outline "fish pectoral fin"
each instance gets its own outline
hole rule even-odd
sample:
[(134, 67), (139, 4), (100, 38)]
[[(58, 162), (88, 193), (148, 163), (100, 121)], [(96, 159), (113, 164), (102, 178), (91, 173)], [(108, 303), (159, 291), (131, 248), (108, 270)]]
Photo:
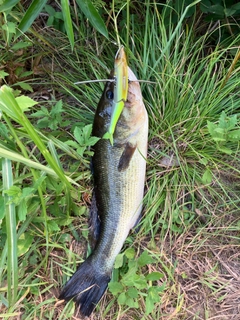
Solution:
[(125, 148), (120, 158), (118, 166), (118, 171), (123, 171), (127, 169), (130, 163), (132, 157), (136, 149), (137, 144), (133, 146), (130, 142), (127, 142), (125, 146)]

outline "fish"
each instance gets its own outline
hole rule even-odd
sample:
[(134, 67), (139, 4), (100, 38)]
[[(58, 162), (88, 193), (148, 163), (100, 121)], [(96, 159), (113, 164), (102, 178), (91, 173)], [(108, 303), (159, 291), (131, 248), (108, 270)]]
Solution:
[[(94, 146), (94, 154), (92, 160), (92, 166), (94, 182), (92, 205), (90, 211), (90, 215), (94, 226), (92, 252), (80, 266), (67, 283), (60, 294), (59, 299), (74, 300), (82, 315), (89, 317), (106, 290), (111, 277), (116, 257), (120, 252), (129, 233), (137, 225), (142, 210), (145, 180), (148, 137), (148, 115), (143, 100), (139, 83), (132, 70), (128, 66), (128, 80), (129, 78), (127, 97), (122, 111), (117, 122), (113, 136), (113, 144), (107, 139), (102, 139), (110, 125), (114, 102), (114, 81), (107, 81), (104, 90), (96, 111), (93, 123), (92, 135), (101, 138)], [(115, 73), (111, 73), (112, 79)]]
[(127, 98), (128, 88), (128, 68), (126, 55), (123, 46), (121, 46), (117, 52), (115, 57), (114, 68), (114, 77), (115, 81), (114, 90), (113, 94), (114, 94), (113, 106), (111, 114), (110, 122), (108, 130), (104, 135), (103, 138), (108, 139), (109, 139), (112, 145), (113, 145), (113, 136), (115, 129), (117, 123), (122, 111), (124, 107), (124, 102), (125, 102)]

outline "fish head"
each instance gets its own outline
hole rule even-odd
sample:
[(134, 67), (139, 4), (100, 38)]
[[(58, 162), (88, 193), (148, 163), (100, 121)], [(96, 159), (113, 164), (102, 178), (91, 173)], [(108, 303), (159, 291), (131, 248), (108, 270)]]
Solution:
[[(114, 143), (124, 143), (128, 138), (130, 136), (134, 135), (148, 120), (147, 112), (144, 105), (140, 86), (138, 80), (132, 70), (128, 66), (128, 80), (129, 78), (127, 98), (124, 103), (124, 107), (122, 112), (117, 123), (116, 128), (114, 134)], [(114, 103), (114, 81), (108, 81), (105, 86), (103, 93), (98, 105), (95, 115), (92, 134), (98, 137), (102, 137), (107, 131), (109, 127)], [(110, 79), (114, 79), (114, 69), (110, 75)]]
[(128, 88), (128, 92), (126, 101), (125, 101), (123, 110), (116, 127), (116, 131), (114, 136), (120, 143), (122, 139), (126, 140), (130, 136), (136, 135), (140, 128), (148, 122), (148, 118), (146, 110), (143, 101), (140, 85), (137, 78), (131, 69), (128, 66), (128, 77), (129, 81)]

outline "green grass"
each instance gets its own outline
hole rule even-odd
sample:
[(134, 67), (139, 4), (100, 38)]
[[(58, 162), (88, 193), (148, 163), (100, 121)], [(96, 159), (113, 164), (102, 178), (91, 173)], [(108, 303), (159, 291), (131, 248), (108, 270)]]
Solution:
[[(239, 130), (239, 72), (238, 49), (240, 37), (217, 46), (211, 46), (212, 30), (206, 29), (204, 35), (200, 35), (195, 23), (184, 20), (184, 11), (177, 25), (167, 24), (161, 6), (146, 0), (141, 11), (128, 17), (128, 37), (125, 28), (119, 28), (119, 36), (122, 42), (129, 42), (128, 52), (129, 64), (140, 80), (153, 81), (141, 84), (144, 100), (149, 116), (149, 148), (143, 216), (138, 231), (130, 234), (123, 249), (124, 259), (114, 271), (114, 276), (122, 285), (122, 291), (112, 295), (109, 290), (95, 310), (95, 319), (201, 319), (209, 319), (214, 316), (235, 315), (238, 307), (232, 299), (239, 285), (238, 275), (240, 181), (239, 148), (239, 134), (233, 139), (228, 138), (234, 130)], [(0, 317), (16, 319), (21, 315), (23, 319), (74, 319), (74, 304), (59, 304), (57, 298), (60, 288), (85, 257), (88, 231), (88, 206), (91, 200), (90, 146), (92, 142), (88, 132), (105, 83), (74, 84), (79, 81), (106, 79), (111, 68), (117, 47), (111, 42), (116, 40), (113, 22), (109, 26), (110, 41), (90, 33), (83, 20), (79, 26), (80, 36), (73, 51), (66, 37), (54, 31), (40, 32), (44, 42), (37, 43), (36, 32), (31, 41), (35, 48), (35, 54), (26, 51), (16, 61), (23, 66), (20, 74), (24, 73), (28, 59), (36, 63), (33, 76), (21, 79), (33, 89), (32, 97), (38, 104), (28, 101), (29, 110), (24, 110), (26, 100), (16, 99), (22, 86), (14, 86), (14, 76), (18, 70), (10, 53), (3, 58), (11, 60), (11, 77), (1, 74), (15, 90), (12, 94), (7, 87), (2, 87), (0, 93), (1, 120), (0, 125), (0, 152), (1, 172), (4, 178), (1, 186), (0, 209), (1, 222), (0, 237), (0, 294), (1, 298)], [(222, 128), (235, 116), (237, 121), (224, 137), (221, 147), (209, 130), (208, 121)], [(129, 263), (135, 267), (135, 278), (147, 283), (146, 291), (137, 283), (127, 282), (129, 271), (127, 267)], [(123, 300), (130, 291), (135, 302), (129, 306)], [(143, 252), (147, 252), (149, 259), (147, 264), (138, 262)], [(156, 271), (160, 277), (152, 282), (148, 275)], [(222, 146), (232, 151), (225, 153)], [(157, 294), (154, 287), (162, 288)], [(224, 110), (226, 117), (220, 118)], [(151, 289), (155, 293), (149, 298)], [(37, 56), (43, 57), (38, 63)]]

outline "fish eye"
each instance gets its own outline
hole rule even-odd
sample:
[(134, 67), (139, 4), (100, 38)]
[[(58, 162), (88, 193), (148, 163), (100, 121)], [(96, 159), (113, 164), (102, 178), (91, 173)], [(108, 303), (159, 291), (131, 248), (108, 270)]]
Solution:
[(112, 90), (107, 90), (106, 93), (107, 100), (108, 99), (112, 100), (114, 97), (113, 91)]

